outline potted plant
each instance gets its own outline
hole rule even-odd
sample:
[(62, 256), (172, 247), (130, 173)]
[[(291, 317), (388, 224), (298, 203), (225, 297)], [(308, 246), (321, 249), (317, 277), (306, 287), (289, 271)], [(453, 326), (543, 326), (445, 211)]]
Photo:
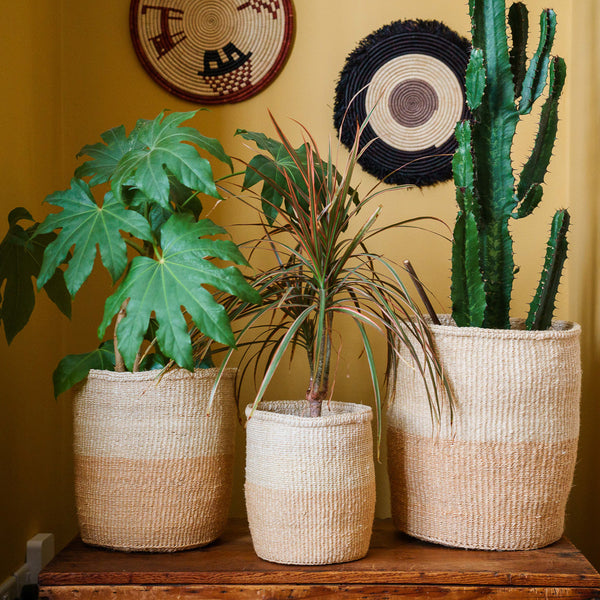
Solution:
[[(32, 217), (21, 208), (9, 215), (10, 230), (0, 249), (0, 283), (6, 279), (1, 313), (8, 341), (27, 323), (34, 301), (31, 276), (68, 315), (71, 301), (92, 271), (98, 246), (102, 262), (116, 287), (106, 300), (104, 316), (97, 332), (100, 340), (114, 321), (114, 340), (105, 341), (93, 352), (64, 357), (53, 376), (56, 395), (74, 386), (74, 442), (76, 502), (82, 538), (87, 543), (125, 550), (170, 551), (205, 544), (218, 537), (225, 523), (231, 489), (234, 421), (233, 371), (226, 372), (211, 411), (208, 402), (217, 371), (213, 368), (199, 369), (193, 358), (190, 331), (191, 323), (219, 344), (234, 345), (234, 336), (225, 309), (205, 286), (213, 287), (251, 303), (261, 300), (236, 267), (217, 265), (211, 258), (248, 265), (235, 243), (214, 237), (227, 232), (201, 216), (201, 194), (219, 198), (210, 163), (200, 155), (198, 148), (231, 166), (231, 161), (218, 141), (201, 135), (196, 129), (181, 125), (196, 113), (161, 113), (153, 120), (140, 120), (128, 136), (123, 126), (102, 133), (102, 142), (82, 148), (80, 154), (91, 158), (78, 167), (69, 189), (52, 194), (45, 200), (62, 211), (48, 215), (43, 222), (24, 229), (18, 221)], [(93, 194), (105, 190), (102, 204)]]
[[(262, 150), (247, 164), (243, 188), (247, 191), (261, 184), (250, 205), (261, 203), (265, 235), (253, 243), (254, 248), (266, 248), (274, 259), (274, 265), (260, 272), (252, 284), (264, 300), (260, 306), (237, 305), (231, 309), (236, 323), (245, 323), (237, 330), (236, 345), (244, 347), (239, 370), (243, 378), (253, 364), (256, 371), (264, 363), (264, 374), (253, 403), (247, 407), (246, 505), (254, 549), (262, 559), (287, 564), (326, 564), (357, 560), (368, 552), (375, 506), (375, 484), (370, 406), (332, 400), (336, 357), (339, 350), (334, 342), (338, 317), (344, 316), (357, 327), (370, 372), (378, 415), (381, 407), (380, 382), (374, 358), (370, 331), (383, 336), (388, 346), (388, 375), (393, 379), (397, 338), (414, 354), (420, 349), (419, 370), (440, 370), (431, 352), (423, 320), (390, 261), (367, 248), (372, 237), (406, 222), (377, 227), (382, 206), (367, 209), (379, 192), (374, 188), (361, 198), (350, 184), (359, 155), (360, 129), (343, 172), (336, 168), (331, 152), (323, 157), (310, 133), (303, 129), (303, 144), (296, 150), (273, 119), (278, 139), (242, 130), (237, 132)], [(260, 402), (287, 350), (302, 350), (311, 371), (304, 400)], [(435, 406), (436, 389), (428, 383), (427, 388)]]
[[(509, 319), (509, 307), (515, 270), (509, 222), (529, 216), (542, 200), (542, 186), (555, 141), (558, 119), (558, 105), (566, 74), (564, 59), (550, 56), (557, 22), (552, 9), (542, 11), (540, 45), (527, 66), (528, 11), (522, 3), (512, 4), (508, 16), (513, 46), (508, 49), (504, 0), (470, 0), (473, 48), (466, 76), (467, 97), (473, 120), (459, 123), (455, 132), (459, 146), (452, 162), (459, 210), (455, 228), (452, 259), (452, 314), (431, 327), (434, 344), (455, 399), (454, 413), (432, 429), (421, 383), (401, 362), (395, 401), (389, 409), (388, 450), (393, 516), (396, 527), (416, 537), (452, 546), (504, 550), (537, 548), (555, 541), (563, 534), (565, 508), (575, 466), (579, 421), (580, 365), (579, 345), (580, 327), (573, 323), (551, 320), (567, 247), (568, 211), (559, 209), (554, 216), (542, 274), (526, 319)], [(545, 90), (549, 74), (548, 93), (540, 114), (539, 127), (533, 150), (516, 181), (510, 151), (517, 124)]]

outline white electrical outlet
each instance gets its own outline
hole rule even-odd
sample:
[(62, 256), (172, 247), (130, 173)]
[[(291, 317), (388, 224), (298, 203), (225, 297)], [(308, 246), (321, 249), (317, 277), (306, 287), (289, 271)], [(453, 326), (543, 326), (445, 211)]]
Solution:
[(53, 558), (55, 550), (54, 535), (47, 533), (41, 533), (36, 535), (27, 542), (26, 551), (26, 563), (21, 566), (14, 574), (3, 581), (0, 585), (0, 600), (16, 600), (20, 597), (23, 587), (27, 585), (36, 585), (39, 573), (44, 566)]
[(23, 587), (28, 584), (31, 583), (30, 578), (30, 570), (28, 564), (24, 564), (16, 571), (15, 571), (13, 575), (16, 581), (18, 594), (20, 595), (20, 593)]
[(44, 566), (53, 558), (55, 551), (54, 535), (49, 533), (40, 533), (31, 538), (27, 543), (27, 565), (29, 572), (26, 584), (37, 584), (38, 575)]
[(10, 576), (3, 581), (0, 585), (0, 600), (15, 600), (19, 594), (17, 586), (16, 578), (14, 576)]

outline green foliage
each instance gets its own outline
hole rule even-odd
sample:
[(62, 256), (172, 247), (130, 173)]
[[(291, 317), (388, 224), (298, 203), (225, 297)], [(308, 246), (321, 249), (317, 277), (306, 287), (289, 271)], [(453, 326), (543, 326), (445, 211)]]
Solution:
[(152, 312), (156, 315), (156, 340), (161, 351), (181, 366), (191, 370), (194, 366), (188, 325), (181, 309), (185, 309), (199, 330), (216, 341), (230, 346), (234, 345), (234, 338), (225, 309), (213, 299), (212, 294), (203, 286), (208, 285), (237, 296), (248, 302), (260, 302), (260, 295), (250, 287), (240, 272), (234, 267), (220, 268), (205, 257), (211, 257), (248, 265), (236, 246), (232, 241), (208, 239), (204, 236), (221, 234), (225, 231), (206, 219), (196, 223), (190, 215), (173, 214), (162, 229), (160, 253), (153, 257), (139, 256), (134, 258), (126, 277), (113, 295), (106, 302), (104, 317), (98, 332), (101, 338), (124, 302), (128, 300), (126, 314), (117, 327), (118, 347), (128, 368), (132, 369), (137, 354), (149, 325)]
[(54, 393), (56, 397), (84, 379), (91, 369), (114, 371), (115, 365), (115, 358), (114, 345), (113, 341), (109, 340), (102, 343), (97, 349), (87, 353), (65, 356), (59, 363), (53, 374)]
[[(236, 331), (236, 346), (244, 348), (240, 364), (241, 381), (253, 368), (258, 390), (254, 406), (258, 405), (288, 350), (293, 355), (299, 348), (306, 356), (310, 372), (306, 395), (312, 417), (320, 415), (321, 403), (331, 396), (339, 347), (334, 323), (343, 315), (358, 328), (364, 357), (369, 365), (377, 409), (381, 408), (380, 383), (370, 339), (373, 333), (382, 335), (389, 346), (388, 384), (393, 385), (397, 342), (409, 346), (422, 375), (444, 378), (436, 359), (421, 315), (403, 285), (393, 265), (382, 256), (369, 250), (370, 240), (384, 231), (410, 222), (395, 223), (384, 227), (377, 227), (381, 206), (369, 207), (381, 192), (376, 187), (359, 199), (351, 181), (357, 163), (359, 131), (343, 171), (337, 169), (330, 150), (323, 156), (307, 130), (303, 129), (303, 144), (296, 150), (274, 119), (277, 136), (276, 141), (261, 134), (239, 131), (240, 135), (255, 142), (267, 155), (260, 154), (247, 164), (245, 188), (259, 187), (258, 191), (245, 190), (249, 205), (262, 213), (264, 236), (249, 243), (255, 250), (268, 249), (274, 264), (258, 274), (252, 284), (264, 300), (260, 307), (234, 302), (227, 308), (236, 323), (243, 323)], [(196, 337), (197, 357), (203, 357), (208, 346), (200, 335)], [(432, 404), (439, 416), (437, 389), (430, 389), (432, 379), (427, 379)], [(264, 366), (264, 374), (258, 379), (259, 364)]]
[[(206, 336), (223, 344), (233, 345), (234, 337), (226, 310), (215, 300), (213, 288), (249, 303), (260, 301), (260, 297), (236, 267), (215, 263), (213, 259), (248, 265), (233, 241), (212, 238), (227, 232), (201, 216), (202, 206), (199, 194), (220, 198), (209, 161), (198, 152), (204, 151), (231, 167), (231, 161), (218, 141), (201, 135), (196, 129), (181, 125), (196, 113), (163, 113), (153, 120), (140, 120), (128, 136), (123, 125), (103, 133), (101, 143), (84, 146), (79, 155), (91, 158), (78, 167), (69, 189), (51, 194), (45, 201), (62, 210), (48, 216), (43, 223), (25, 231), (15, 222), (20, 218), (30, 218), (28, 213), (11, 214), (11, 226), (4, 250), (0, 250), (0, 274), (7, 282), (2, 310), (7, 336), (12, 336), (27, 321), (33, 304), (29, 293), (12, 293), (17, 284), (27, 292), (22, 280), (36, 276), (38, 289), (44, 288), (65, 312), (71, 296), (75, 296), (93, 269), (98, 248), (103, 265), (111, 276), (115, 288), (106, 301), (104, 317), (99, 329), (101, 340), (116, 314), (115, 337), (118, 342), (116, 351), (113, 342), (103, 344), (92, 353), (66, 357), (55, 372), (55, 391), (60, 393), (84, 377), (90, 368), (121, 368), (122, 362), (131, 370), (151, 369), (171, 361), (188, 369), (194, 369), (190, 337), (190, 321)], [(7, 258), (15, 245), (21, 248), (20, 255), (29, 261), (20, 274)], [(110, 188), (100, 205), (95, 196), (98, 186), (109, 183)], [(67, 306), (57, 291), (61, 280), (66, 292)], [(20, 312), (16, 311), (17, 296), (22, 297)]]
[[(0, 319), (3, 323), (6, 339), (9, 344), (30, 319), (35, 303), (35, 296), (33, 280), (39, 275), (45, 250), (56, 238), (55, 233), (39, 234), (37, 222), (26, 229), (18, 223), (24, 220), (33, 221), (31, 214), (24, 208), (19, 207), (12, 210), (8, 216), (9, 230), (0, 244), (0, 290), (4, 284), (3, 294), (0, 298)], [(71, 316), (71, 299), (66, 287), (62, 271), (56, 267), (46, 278), (43, 287), (48, 296), (67, 317)]]
[(54, 193), (46, 198), (46, 202), (62, 208), (61, 212), (49, 215), (37, 230), (40, 234), (53, 232), (59, 228), (60, 232), (55, 240), (49, 244), (44, 253), (44, 259), (38, 279), (38, 290), (43, 286), (58, 266), (65, 260), (70, 249), (74, 248), (65, 273), (65, 280), (70, 293), (73, 297), (92, 271), (97, 247), (99, 248), (102, 262), (109, 272), (114, 282), (120, 278), (127, 265), (127, 253), (126, 244), (120, 230), (146, 241), (152, 241), (152, 233), (148, 222), (140, 215), (130, 210), (111, 193), (107, 193), (102, 206), (97, 205), (88, 185), (83, 180), (73, 179), (70, 189)]
[[(550, 59), (556, 28), (556, 14), (549, 8), (542, 12), (539, 46), (527, 65), (528, 13), (524, 4), (517, 2), (511, 6), (508, 17), (513, 45), (509, 52), (504, 0), (470, 0), (469, 5), (472, 27), (473, 49), (466, 76), (467, 100), (472, 111), (472, 122), (460, 124), (456, 130), (458, 148), (453, 161), (456, 195), (459, 211), (455, 227), (452, 266), (452, 291), (453, 317), (458, 325), (505, 329), (510, 327), (509, 313), (515, 270), (509, 220), (528, 217), (542, 200), (542, 186), (556, 138), (558, 118), (558, 104), (567, 71), (561, 58)], [(528, 114), (546, 87), (548, 72), (550, 72), (549, 92), (541, 112), (538, 133), (532, 151), (516, 183), (511, 158), (513, 141), (520, 116)], [(531, 321), (531, 327), (538, 327), (541, 321)], [(545, 305), (553, 308), (553, 301)]]
[(555, 300), (564, 263), (566, 259), (568, 245), (566, 236), (570, 222), (569, 213), (565, 210), (559, 210), (554, 216), (551, 227), (550, 237), (548, 242), (544, 266), (536, 293), (532, 302), (526, 323), (528, 329), (542, 330), (550, 327), (553, 313)]

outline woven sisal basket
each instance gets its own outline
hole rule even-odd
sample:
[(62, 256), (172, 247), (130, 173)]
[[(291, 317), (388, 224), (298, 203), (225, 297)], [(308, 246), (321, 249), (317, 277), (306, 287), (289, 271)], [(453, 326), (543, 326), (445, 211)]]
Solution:
[(193, 373), (177, 369), (166, 373), (157, 384), (158, 372), (122, 373), (92, 370), (74, 397), (74, 443), (76, 504), (82, 539), (85, 543), (128, 551), (168, 552), (205, 545), (218, 537), (225, 526), (231, 494), (235, 423), (235, 404), (233, 388), (234, 370), (226, 370), (208, 416), (208, 400), (217, 369), (198, 370)]
[[(307, 417), (307, 403), (303, 401), (283, 401), (279, 402), (262, 402), (247, 424), (247, 447), (245, 492), (249, 524), (255, 551), (263, 559), (284, 564), (307, 565), (340, 563), (362, 558), (368, 552), (375, 509), (375, 481), (371, 424), (372, 412), (370, 407), (348, 403), (331, 402), (329, 406), (324, 405), (321, 418)], [(245, 415), (251, 414), (248, 406)]]
[(388, 468), (391, 487), (393, 520), (397, 528), (418, 538), (450, 546), (495, 550), (516, 550), (542, 547), (559, 539), (563, 533), (565, 510), (575, 467), (579, 426), (580, 368), (580, 325), (557, 321), (549, 331), (524, 331), (522, 321), (514, 320), (512, 330), (457, 328), (446, 315), (441, 326), (431, 326), (434, 343), (456, 397), (454, 424), (449, 423), (446, 395), (442, 397), (445, 407), (441, 424), (433, 424), (423, 383), (406, 354), (401, 362), (395, 396), (388, 410)]

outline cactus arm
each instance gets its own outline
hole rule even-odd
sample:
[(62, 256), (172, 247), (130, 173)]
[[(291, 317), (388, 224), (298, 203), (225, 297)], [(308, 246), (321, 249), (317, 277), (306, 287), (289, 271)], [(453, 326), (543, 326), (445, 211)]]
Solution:
[(486, 77), (483, 58), (483, 53), (481, 49), (473, 48), (467, 68), (466, 73), (466, 97), (469, 108), (474, 112), (481, 104), (486, 83)]
[(455, 225), (452, 252), (452, 279), (451, 294), (453, 309), (453, 317), (458, 326), (471, 326), (480, 327), (483, 322), (485, 307), (485, 294), (480, 265), (479, 232), (477, 222), (479, 215), (478, 206), (474, 198), (474, 171), (471, 150), (471, 123), (467, 121), (458, 124), (455, 131), (458, 147), (453, 159), (454, 182), (456, 186), (456, 199), (459, 206), (459, 211)]
[[(458, 123), (455, 129), (455, 135), (457, 142), (457, 149), (453, 158), (452, 162), (454, 182), (458, 190), (467, 188), (473, 193), (474, 179), (474, 171), (473, 160), (471, 152), (471, 125), (469, 121), (464, 121)], [(464, 204), (459, 201), (459, 206), (461, 210), (465, 210)]]
[(544, 265), (537, 290), (531, 305), (526, 324), (527, 330), (543, 330), (550, 327), (555, 306), (555, 300), (564, 263), (566, 259), (568, 243), (566, 237), (570, 221), (569, 213), (565, 210), (558, 210), (554, 216), (551, 228)]
[(528, 38), (528, 11), (525, 5), (520, 2), (516, 2), (510, 6), (508, 17), (512, 40), (512, 47), (510, 53), (510, 61), (515, 89), (515, 98), (520, 97), (526, 72), (526, 60), (527, 62), (526, 50)]
[(521, 173), (517, 190), (517, 196), (519, 200), (523, 199), (533, 185), (543, 183), (552, 154), (557, 133), (559, 100), (564, 86), (566, 75), (566, 66), (563, 58), (555, 57), (552, 61), (550, 69), (550, 89), (548, 97), (541, 111), (539, 128), (532, 153)]
[(519, 205), (516, 212), (512, 214), (512, 218), (519, 219), (525, 217), (531, 214), (535, 208), (539, 205), (543, 196), (543, 189), (540, 183), (535, 183), (529, 188), (522, 201)]
[(454, 237), (452, 255), (452, 284), (451, 291), (453, 316), (454, 320), (459, 327), (482, 327), (486, 304), (484, 286), (480, 269), (479, 236), (476, 222), (473, 213), (459, 211), (454, 231)]
[(550, 59), (550, 55), (554, 39), (556, 28), (556, 13), (551, 9), (546, 9), (541, 13), (540, 24), (541, 31), (539, 45), (537, 50), (531, 60), (524, 79), (519, 110), (519, 114), (528, 114), (531, 110), (533, 104), (542, 93), (545, 87)]

